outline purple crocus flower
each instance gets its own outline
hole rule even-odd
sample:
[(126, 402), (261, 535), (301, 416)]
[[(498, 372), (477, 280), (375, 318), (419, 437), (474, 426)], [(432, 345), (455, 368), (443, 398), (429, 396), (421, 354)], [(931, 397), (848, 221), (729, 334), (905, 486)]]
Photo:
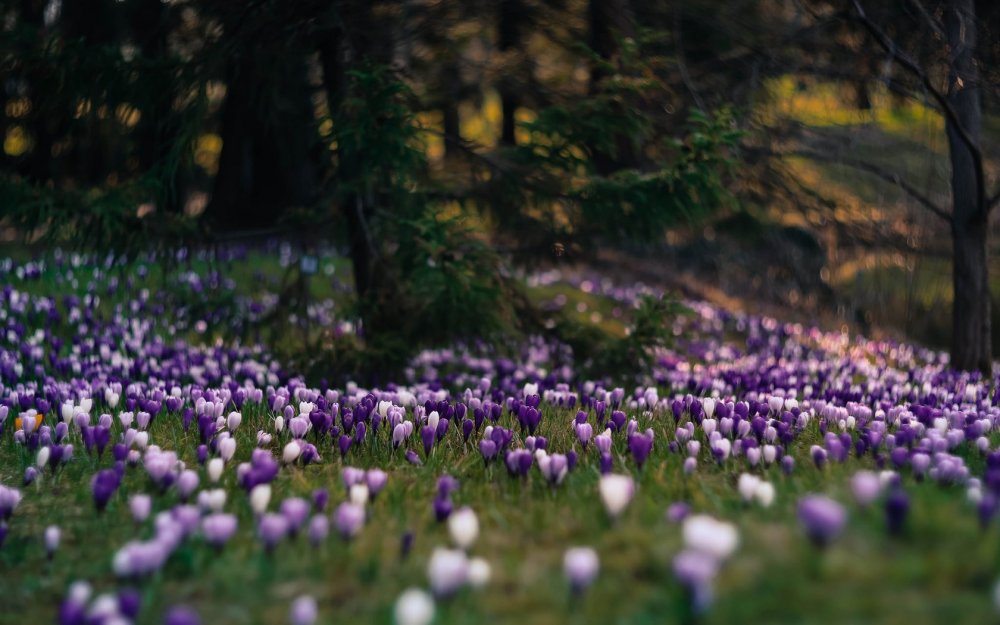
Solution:
[(275, 513), (267, 513), (262, 516), (258, 525), (258, 536), (264, 545), (267, 551), (272, 551), (275, 546), (288, 534), (289, 528), (289, 523), (285, 516)]
[(344, 540), (350, 540), (358, 534), (363, 526), (365, 519), (365, 511), (363, 507), (349, 502), (343, 502), (337, 508), (334, 513), (334, 527)]
[(434, 444), (436, 436), (436, 430), (434, 426), (426, 425), (421, 428), (421, 438), (425, 455), (425, 457), (430, 455), (431, 450)]
[(569, 470), (567, 457), (562, 454), (549, 454), (540, 457), (538, 462), (541, 473), (550, 484), (555, 485), (560, 484)]
[(497, 444), (491, 439), (484, 439), (479, 443), (479, 448), (485, 464), (489, 464), (492, 459), (497, 455)]
[(602, 475), (607, 475), (612, 471), (613, 467), (613, 456), (609, 453), (605, 452), (600, 454), (599, 463), (599, 470)]
[(666, 513), (666, 519), (672, 523), (679, 524), (690, 514), (690, 505), (683, 502), (675, 502), (669, 506)]
[(443, 522), (451, 515), (453, 508), (452, 502), (449, 496), (445, 495), (439, 495), (434, 498), (432, 505), (435, 518), (438, 522)]
[(402, 534), (400, 542), (400, 555), (401, 559), (406, 559), (412, 549), (414, 539), (414, 535), (412, 531), (407, 530)]
[(314, 625), (318, 616), (318, 608), (316, 600), (309, 596), (301, 596), (294, 600), (290, 608), (289, 618), (291, 625)]
[(120, 478), (118, 473), (111, 469), (102, 469), (92, 479), (91, 486), (93, 498), (98, 512), (102, 512), (112, 496), (117, 489), (120, 483)]
[(193, 609), (183, 606), (175, 606), (168, 611), (163, 620), (163, 625), (201, 625), (201, 621), (199, 616)]
[(314, 547), (322, 544), (330, 533), (330, 521), (322, 514), (314, 514), (309, 521), (309, 541)]
[(353, 443), (353, 438), (346, 434), (339, 436), (339, 448), (342, 458), (346, 458), (346, 456)]
[(408, 449), (405, 454), (405, 459), (409, 462), (414, 465), (421, 465), (422, 463), (421, 459), (415, 451), (411, 449)]
[[(586, 449), (593, 435), (593, 428), (590, 424), (585, 422), (581, 423), (577, 422), (574, 427), (577, 437), (584, 449)], [(586, 419), (586, 413), (582, 413)]]
[(370, 497), (373, 499), (383, 490), (387, 483), (389, 475), (380, 469), (369, 469), (365, 474), (365, 481), (369, 491)]
[(847, 515), (843, 507), (835, 501), (827, 497), (818, 495), (809, 495), (800, 499), (798, 506), (798, 517), (810, 539), (819, 546), (825, 546), (832, 542), (842, 530), (845, 524)]
[(534, 459), (532, 453), (525, 449), (515, 449), (507, 453), (505, 457), (505, 463), (509, 472), (512, 477), (523, 477), (527, 475), (533, 463)]
[(203, 518), (201, 522), (201, 531), (202, 535), (208, 543), (218, 549), (221, 549), (235, 533), (238, 526), (238, 522), (235, 515), (223, 513), (214, 513)]
[(312, 495), (313, 509), (317, 512), (322, 512), (326, 507), (329, 501), (329, 491), (325, 488), (321, 488), (313, 491)]
[(309, 515), (310, 511), (310, 505), (305, 499), (297, 497), (291, 497), (282, 501), (279, 508), (280, 514), (285, 517), (288, 522), (288, 530), (290, 535), (294, 537), (305, 522)]
[(909, 498), (901, 488), (894, 488), (886, 499), (885, 510), (887, 527), (889, 534), (895, 536), (901, 534), (908, 514), (910, 505)]
[(652, 449), (653, 441), (653, 437), (646, 433), (636, 433), (631, 436), (628, 441), (629, 448), (634, 459), (640, 469), (642, 468)]
[(117, 596), (118, 611), (128, 619), (134, 620), (138, 615), (141, 605), (141, 596), (139, 592), (133, 589), (128, 588), (120, 591)]
[(686, 588), (690, 594), (692, 605), (694, 612), (702, 612), (708, 608), (712, 600), (713, 594), (713, 582), (719, 571), (719, 561), (710, 555), (697, 550), (686, 549), (674, 557), (672, 565), (673, 573), (678, 582)]
[(574, 593), (579, 594), (593, 583), (599, 571), (599, 560), (597, 554), (591, 547), (573, 547), (566, 551), (564, 557), (564, 572)]
[(810, 454), (817, 469), (822, 469), (827, 460), (828, 452), (823, 448), (818, 445), (813, 445), (810, 450)]

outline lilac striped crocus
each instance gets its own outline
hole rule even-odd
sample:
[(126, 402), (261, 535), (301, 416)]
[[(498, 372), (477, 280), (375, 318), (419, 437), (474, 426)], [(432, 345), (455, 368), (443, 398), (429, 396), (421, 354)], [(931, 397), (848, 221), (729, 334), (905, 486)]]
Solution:
[(538, 466), (544, 478), (552, 485), (557, 485), (561, 483), (568, 472), (568, 460), (566, 455), (557, 453), (551, 454), (544, 454), (544, 452), (538, 452), (542, 454), (538, 459)]

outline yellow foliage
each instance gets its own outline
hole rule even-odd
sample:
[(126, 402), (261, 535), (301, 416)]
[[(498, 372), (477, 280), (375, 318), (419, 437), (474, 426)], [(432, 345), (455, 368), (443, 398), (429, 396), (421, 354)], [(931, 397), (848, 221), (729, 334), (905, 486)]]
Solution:
[(25, 116), (31, 111), (31, 101), (26, 97), (21, 97), (10, 100), (6, 105), (5, 112), (8, 117), (15, 118), (20, 118)]
[(121, 104), (116, 107), (115, 113), (116, 117), (121, 123), (130, 128), (135, 126), (140, 121), (141, 113), (138, 109), (127, 104)]
[(195, 152), (195, 163), (204, 169), (211, 175), (215, 175), (218, 169), (219, 158), (221, 153), (223, 142), (219, 135), (212, 133), (207, 133), (199, 136), (196, 143)]
[(27, 152), (31, 146), (31, 139), (26, 130), (21, 126), (16, 125), (8, 128), (4, 141), (4, 152), (9, 156), (17, 157)]

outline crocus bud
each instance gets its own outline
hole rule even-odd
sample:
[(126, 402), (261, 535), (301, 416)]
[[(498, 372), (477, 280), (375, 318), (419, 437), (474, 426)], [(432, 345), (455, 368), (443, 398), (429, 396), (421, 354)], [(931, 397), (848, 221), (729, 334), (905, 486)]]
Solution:
[(593, 583), (599, 571), (599, 560), (596, 551), (589, 547), (574, 547), (567, 550), (564, 555), (563, 566), (565, 574), (573, 591), (577, 593), (581, 592)]
[(846, 521), (846, 513), (842, 506), (835, 501), (826, 497), (817, 495), (809, 495), (799, 500), (798, 511), (799, 519), (810, 539), (819, 546), (827, 546), (840, 533)]
[(219, 454), (223, 461), (228, 462), (233, 458), (236, 450), (236, 439), (230, 436), (225, 438), (218, 443)]
[(324, 514), (314, 514), (310, 521), (308, 531), (308, 537), (310, 542), (313, 546), (317, 546), (325, 541), (329, 533), (329, 520)]
[(258, 535), (267, 550), (270, 551), (288, 534), (289, 527), (288, 520), (282, 515), (273, 513), (269, 513), (262, 516), (258, 525)]
[(362, 483), (358, 483), (351, 486), (348, 495), (350, 502), (363, 508), (369, 502), (369, 490), (366, 484)]
[(223, 489), (214, 489), (210, 490), (205, 490), (200, 492), (198, 498), (198, 504), (201, 509), (217, 513), (222, 511), (225, 505), (227, 498), (227, 492)]
[(753, 498), (756, 490), (761, 480), (757, 477), (748, 473), (744, 473), (740, 475), (738, 482), (738, 491), (744, 503), (750, 502)]
[(39, 470), (43, 470), (48, 463), (51, 452), (51, 448), (47, 446), (40, 448), (37, 453), (36, 458), (36, 465)]
[(152, 507), (152, 498), (147, 494), (132, 494), (129, 499), (129, 507), (133, 520), (137, 523), (141, 523), (149, 517)]
[[(202, 535), (209, 544), (217, 548), (221, 548), (235, 533), (238, 526), (238, 522), (235, 515), (222, 513), (214, 513), (203, 518), (201, 522), (201, 531)], [(226, 493), (222, 491), (223, 495)]]
[(256, 515), (262, 515), (267, 509), (271, 496), (271, 486), (268, 484), (259, 484), (254, 486), (250, 493), (250, 504), (251, 508)]
[(433, 619), (435, 610), (433, 599), (427, 592), (411, 587), (400, 595), (395, 604), (394, 613), (396, 625), (429, 625)]
[(463, 507), (451, 514), (448, 519), (448, 526), (452, 539), (457, 546), (462, 549), (467, 550), (473, 545), (479, 534), (479, 526), (478, 519), (474, 511), (468, 507)]
[(753, 495), (758, 504), (765, 508), (769, 508), (773, 503), (776, 493), (772, 483), (761, 480), (755, 490)]
[(334, 526), (343, 539), (348, 540), (354, 537), (359, 533), (363, 526), (365, 518), (365, 512), (363, 507), (349, 502), (344, 502), (339, 505), (334, 513)]
[(318, 616), (318, 608), (316, 600), (310, 596), (301, 596), (293, 601), (290, 608), (289, 618), (291, 625), (314, 625)]
[(452, 595), (464, 585), (468, 578), (468, 558), (462, 550), (451, 550), (438, 547), (434, 550), (428, 563), (427, 573), (432, 591), (437, 597), (446, 597)]
[(242, 420), (242, 416), (240, 412), (236, 412), (234, 411), (229, 414), (226, 422), (228, 431), (234, 431), (241, 424)]
[(176, 487), (180, 498), (185, 501), (192, 495), (199, 485), (200, 480), (197, 473), (192, 470), (183, 470), (177, 478)]
[(850, 484), (851, 490), (857, 504), (862, 507), (866, 507), (872, 503), (880, 494), (882, 489), (882, 485), (878, 475), (870, 471), (862, 470), (854, 474), (851, 479)]
[(210, 483), (217, 483), (220, 479), (224, 469), (224, 460), (221, 458), (213, 458), (206, 463), (206, 472)]
[(293, 440), (286, 444), (283, 450), (282, 457), (283, 463), (288, 464), (294, 463), (297, 460), (301, 453), (301, 446), (297, 441)]
[(599, 485), (600, 496), (609, 515), (612, 519), (616, 519), (627, 506), (633, 497), (635, 490), (635, 485), (632, 477), (619, 474), (605, 474), (600, 478)]
[(372, 499), (374, 499), (385, 486), (388, 479), (388, 475), (386, 472), (379, 469), (369, 469), (365, 474), (365, 478), (368, 490)]
[(169, 610), (163, 620), (163, 625), (201, 625), (201, 620), (197, 613), (190, 608), (183, 606), (176, 606)]
[(474, 588), (481, 588), (488, 584), (491, 577), (491, 568), (488, 562), (482, 558), (471, 558), (468, 563), (468, 571), (467, 580), (469, 585)]
[(51, 525), (45, 529), (44, 536), (44, 541), (46, 553), (49, 559), (53, 558), (54, 555), (59, 546), (61, 534), (59, 527)]
[(692, 515), (685, 518), (682, 532), (683, 540), (686, 548), (706, 554), (719, 561), (725, 560), (735, 551), (739, 542), (739, 537), (735, 526), (729, 523), (719, 521), (709, 515)]

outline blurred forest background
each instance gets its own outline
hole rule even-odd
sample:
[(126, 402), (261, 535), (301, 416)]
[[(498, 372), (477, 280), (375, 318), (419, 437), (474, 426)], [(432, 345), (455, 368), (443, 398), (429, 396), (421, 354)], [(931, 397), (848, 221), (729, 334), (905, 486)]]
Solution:
[[(0, 0), (0, 235), (5, 241), (113, 252), (122, 256), (280, 237), (307, 251), (332, 242), (350, 257), (355, 311), (378, 367), (435, 341), (553, 330), (512, 278), (519, 270), (568, 263), (604, 271), (617, 279), (661, 284), (687, 295), (878, 335), (905, 336), (950, 349), (958, 367), (987, 369), (1000, 337), (990, 331), (997, 277), (990, 210), (998, 201), (1000, 4), (991, 0), (495, 0), (446, 1), (288, 0)], [(563, 338), (582, 348), (598, 340), (578, 328), (561, 328)], [(628, 349), (663, 340), (652, 323)]]

